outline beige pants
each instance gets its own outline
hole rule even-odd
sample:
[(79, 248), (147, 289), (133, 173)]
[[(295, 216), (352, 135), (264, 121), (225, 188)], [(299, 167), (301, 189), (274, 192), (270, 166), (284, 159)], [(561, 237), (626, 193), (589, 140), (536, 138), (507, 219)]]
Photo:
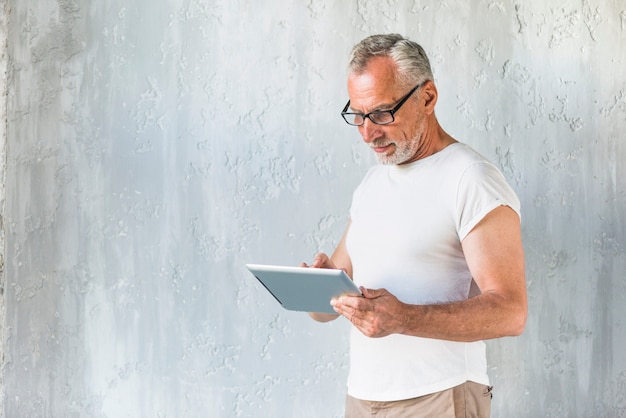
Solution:
[(458, 386), (439, 392), (415, 398), (397, 401), (385, 402), (365, 401), (354, 398), (348, 395), (346, 399), (346, 418), (368, 418), (372, 417), (381, 418), (430, 418), (434, 417), (441, 418), (490, 418), (491, 400), (491, 387), (468, 381)]

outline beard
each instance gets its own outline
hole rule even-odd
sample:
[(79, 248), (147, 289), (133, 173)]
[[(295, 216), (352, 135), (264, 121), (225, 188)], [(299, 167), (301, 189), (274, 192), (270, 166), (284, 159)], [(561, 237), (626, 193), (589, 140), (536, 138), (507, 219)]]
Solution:
[(413, 137), (407, 140), (402, 140), (398, 141), (392, 139), (382, 138), (372, 141), (370, 145), (372, 148), (376, 147), (380, 147), (392, 144), (393, 148), (389, 153), (375, 153), (379, 163), (385, 165), (396, 165), (404, 163), (414, 158), (418, 152), (422, 134), (421, 128)]

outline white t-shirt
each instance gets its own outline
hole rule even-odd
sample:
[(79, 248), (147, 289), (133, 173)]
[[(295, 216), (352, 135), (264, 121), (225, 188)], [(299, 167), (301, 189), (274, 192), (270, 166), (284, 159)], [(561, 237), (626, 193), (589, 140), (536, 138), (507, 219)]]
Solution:
[[(500, 205), (508, 205), (520, 214), (519, 200), (498, 169), (464, 143), (454, 143), (436, 154), (406, 165), (380, 165), (372, 167), (354, 193), (351, 211), (351, 223), (346, 243), (353, 267), (353, 279), (357, 285), (375, 289), (385, 288), (403, 302), (413, 304), (434, 304), (465, 300), (469, 297), (472, 280), (460, 242), (484, 216)], [(468, 380), (488, 385), (485, 348), (484, 342), (465, 343), (398, 335), (375, 339), (366, 337), (353, 326), (351, 336), (348, 393), (355, 398), (377, 401), (389, 401), (413, 398), (453, 387)]]

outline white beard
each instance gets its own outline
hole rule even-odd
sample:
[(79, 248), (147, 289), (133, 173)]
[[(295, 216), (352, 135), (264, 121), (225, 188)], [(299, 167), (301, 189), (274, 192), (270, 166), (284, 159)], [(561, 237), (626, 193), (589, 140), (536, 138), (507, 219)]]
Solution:
[(413, 158), (418, 151), (421, 140), (422, 132), (421, 128), (412, 138), (399, 144), (391, 139), (391, 141), (386, 139), (375, 140), (369, 145), (372, 147), (384, 146), (390, 144), (394, 144), (394, 149), (391, 154), (376, 153), (376, 156), (379, 163), (385, 165), (396, 165), (401, 164)]

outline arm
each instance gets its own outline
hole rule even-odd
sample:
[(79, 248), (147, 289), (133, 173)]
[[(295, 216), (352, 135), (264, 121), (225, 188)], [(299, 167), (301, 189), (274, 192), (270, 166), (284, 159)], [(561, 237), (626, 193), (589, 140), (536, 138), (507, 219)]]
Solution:
[(525, 280), (524, 259), (519, 218), (513, 210), (505, 205), (492, 210), (467, 236), (462, 244), (468, 266), (481, 292), (478, 296), (459, 302), (430, 305), (410, 305), (401, 302), (384, 289), (362, 289), (365, 298), (342, 297), (332, 302), (335, 310), (346, 317), (367, 336), (380, 337), (395, 333), (430, 338), (458, 341), (474, 341), (522, 334), (527, 315), (527, 300)]
[[(300, 264), (301, 267), (320, 268), (342, 269), (347, 273), (349, 277), (352, 277), (352, 266), (350, 258), (347, 251), (345, 241), (350, 225), (349, 223), (340, 241), (333, 254), (330, 258), (325, 253), (318, 253), (310, 266), (305, 263)], [(340, 315), (320, 313), (309, 313), (310, 316), (317, 321), (322, 322), (327, 322), (335, 319)]]

